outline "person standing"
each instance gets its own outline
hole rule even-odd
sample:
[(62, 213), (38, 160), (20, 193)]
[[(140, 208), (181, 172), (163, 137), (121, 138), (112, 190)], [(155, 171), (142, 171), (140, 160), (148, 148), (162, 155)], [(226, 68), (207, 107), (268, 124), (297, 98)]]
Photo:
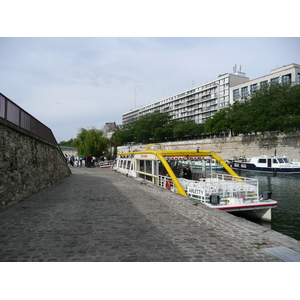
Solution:
[(189, 165), (186, 165), (184, 169), (183, 170), (183, 178), (191, 180), (192, 179), (192, 175), (191, 171), (189, 167)]
[(73, 154), (70, 159), (70, 164), (73, 168), (74, 167), (74, 163), (75, 159)]

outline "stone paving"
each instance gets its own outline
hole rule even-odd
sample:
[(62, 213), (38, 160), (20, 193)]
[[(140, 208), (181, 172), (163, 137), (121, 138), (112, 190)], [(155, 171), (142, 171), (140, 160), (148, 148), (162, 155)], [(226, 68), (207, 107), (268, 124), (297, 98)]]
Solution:
[(149, 184), (144, 184), (108, 169), (88, 168), (72, 168), (72, 175), (16, 205), (0, 214), (0, 261), (5, 262), (19, 261), (42, 262), (146, 262), (278, 262), (282, 260), (262, 250), (266, 247), (285, 246), (300, 253), (300, 242), (274, 231), (227, 213), (208, 208), (202, 204), (194, 207), (192, 200), (182, 196)]

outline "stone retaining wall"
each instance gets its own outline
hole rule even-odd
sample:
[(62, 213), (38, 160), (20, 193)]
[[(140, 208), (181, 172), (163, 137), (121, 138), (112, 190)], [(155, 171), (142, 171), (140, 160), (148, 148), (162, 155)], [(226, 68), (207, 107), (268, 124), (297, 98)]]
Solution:
[[(234, 157), (244, 157), (249, 158), (253, 156), (266, 155), (274, 156), (274, 152), (276, 149), (277, 156), (287, 156), (292, 161), (300, 161), (300, 132), (294, 132), (290, 134), (269, 134), (271, 133), (244, 136), (244, 135), (223, 138), (217, 137), (206, 139), (172, 142), (164, 143), (167, 150), (176, 150), (180, 149), (191, 150), (199, 148), (203, 150), (221, 152), (220, 155), (223, 159), (228, 159)], [(126, 146), (118, 147), (118, 152), (124, 152), (138, 150), (143, 150), (145, 149), (144, 145), (134, 145), (132, 146)]]
[(65, 161), (58, 146), (52, 144), (1, 118), (0, 119), (0, 212), (12, 206), (17, 203), (49, 186), (65, 177), (70, 175), (70, 170)]

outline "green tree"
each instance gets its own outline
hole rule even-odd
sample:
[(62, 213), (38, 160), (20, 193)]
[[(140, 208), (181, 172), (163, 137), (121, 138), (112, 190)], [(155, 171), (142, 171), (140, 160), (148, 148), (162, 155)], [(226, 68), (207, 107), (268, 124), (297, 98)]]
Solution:
[(233, 120), (233, 116), (235, 107), (233, 106), (229, 106), (225, 108), (220, 110), (216, 113), (209, 119), (203, 124), (205, 134), (206, 133), (210, 133), (215, 134), (222, 133), (226, 133), (230, 131), (233, 136), (233, 130), (234, 124)]
[(171, 121), (167, 123), (162, 127), (159, 127), (155, 129), (153, 141), (154, 139), (158, 142), (164, 142), (169, 140), (173, 140), (173, 122)]
[(76, 148), (77, 146), (78, 154), (82, 156), (90, 154), (96, 157), (100, 157), (101, 156), (103, 151), (106, 153), (108, 153), (109, 146), (110, 144), (108, 139), (104, 137), (102, 131), (96, 129), (96, 128), (93, 127), (89, 129), (81, 128), (80, 127), (75, 143)]
[(135, 124), (133, 123), (129, 125), (128, 125), (125, 127), (121, 129), (120, 129), (113, 133), (112, 138), (114, 145), (116, 145), (116, 147), (127, 144), (128, 143), (132, 142), (136, 139), (134, 138)]
[(287, 133), (299, 128), (299, 122), (300, 110), (299, 106), (300, 96), (300, 85), (284, 84), (270, 84), (267, 88), (261, 89), (254, 94), (251, 98), (251, 102), (252, 110), (254, 111), (253, 116), (256, 116), (253, 120), (256, 124), (255, 131), (283, 131)]
[(200, 136), (200, 134), (204, 132), (204, 125), (201, 124), (197, 124), (194, 120), (181, 120), (177, 121), (174, 121), (173, 128), (174, 137), (177, 139), (192, 138), (199, 136)]
[(68, 141), (62, 141), (58, 144), (61, 146), (75, 147), (74, 146), (75, 139), (72, 138)]
[(228, 107), (219, 111), (210, 119), (205, 122), (205, 133), (217, 133), (222, 131), (231, 130), (233, 135), (241, 134), (246, 134), (254, 132), (277, 131), (282, 131), (286, 133), (299, 129), (300, 125), (300, 85), (284, 84), (273, 84), (265, 86), (246, 99), (236, 102)]
[(150, 114), (147, 114), (139, 118), (135, 123), (135, 128), (134, 135), (136, 139), (136, 142), (143, 142), (147, 143), (152, 142), (157, 142), (161, 141), (163, 134), (168, 133), (168, 124), (171, 120), (172, 117), (167, 113), (163, 113), (159, 111), (156, 111)]
[(253, 130), (251, 129), (253, 120), (251, 115), (250, 112), (250, 102), (249, 100), (245, 100), (241, 102), (236, 102), (232, 105), (228, 111), (228, 119), (226, 120), (227, 124), (231, 126), (231, 131), (233, 135), (244, 134), (250, 133)]

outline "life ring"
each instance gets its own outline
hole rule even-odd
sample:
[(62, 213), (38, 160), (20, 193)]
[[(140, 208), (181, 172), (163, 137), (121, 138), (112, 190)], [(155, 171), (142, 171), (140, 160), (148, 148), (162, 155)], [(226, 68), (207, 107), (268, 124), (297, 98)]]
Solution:
[(168, 179), (166, 182), (166, 189), (171, 190), (171, 183)]

